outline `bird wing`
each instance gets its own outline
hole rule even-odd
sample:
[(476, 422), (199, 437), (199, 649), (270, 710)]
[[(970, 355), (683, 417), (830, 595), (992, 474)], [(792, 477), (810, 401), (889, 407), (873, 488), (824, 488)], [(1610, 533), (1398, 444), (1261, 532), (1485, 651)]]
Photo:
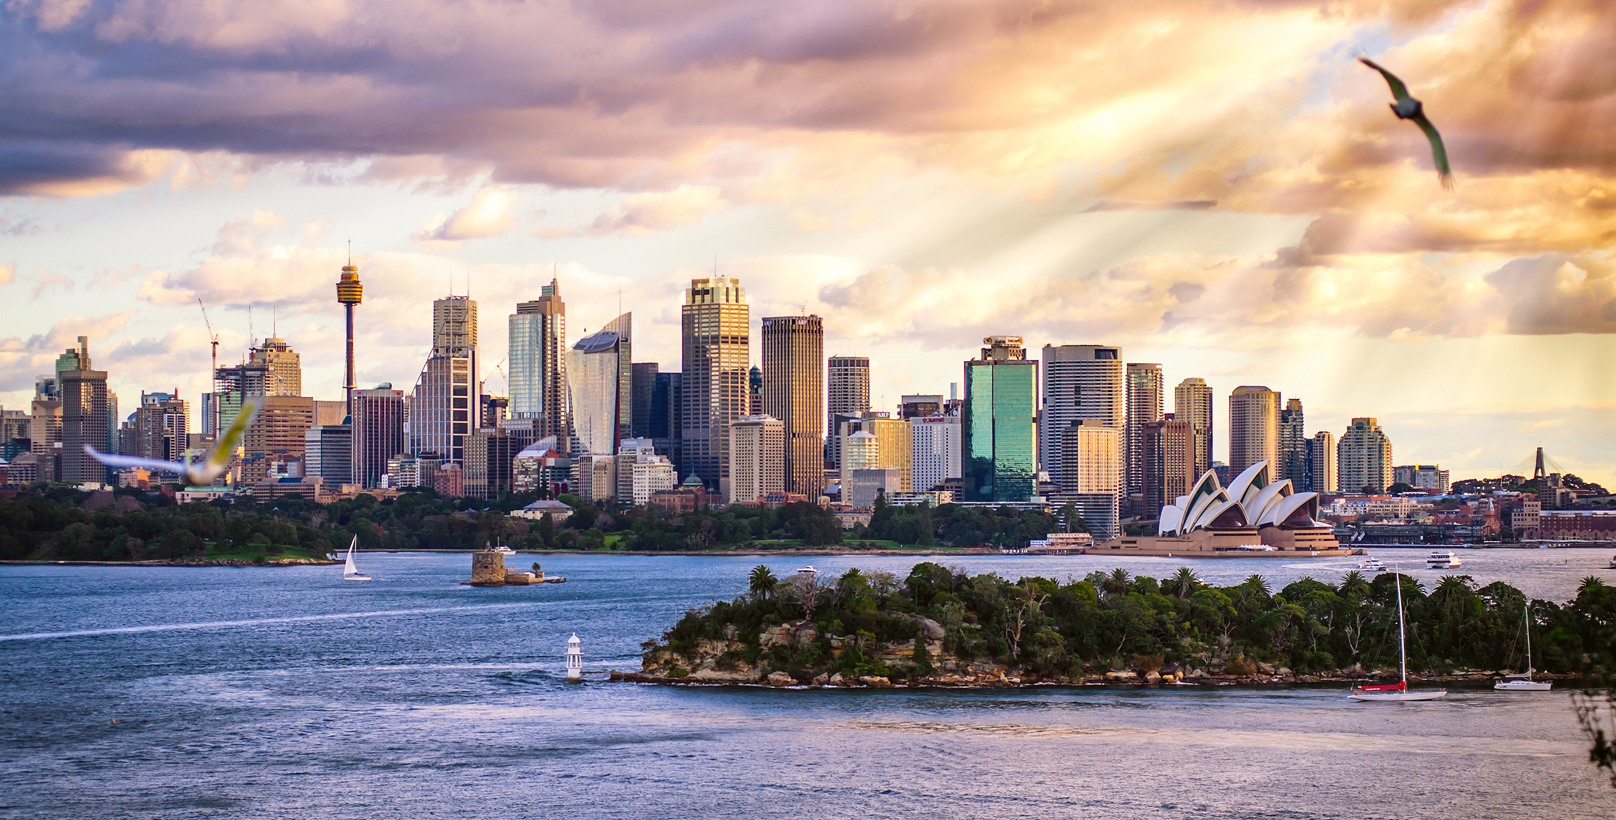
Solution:
[(1359, 61), (1378, 72), (1384, 77), (1396, 99), (1400, 101), (1410, 98), (1405, 84), (1399, 78), (1366, 57), (1358, 57)]
[(1444, 188), (1452, 189), (1453, 185), (1451, 169), (1445, 146), (1440, 135), (1435, 127), (1422, 112), (1412, 118), (1426, 135), (1432, 147), (1435, 164), (1441, 178)]
[(86, 453), (104, 465), (121, 468), (141, 468), (180, 474), (185, 472), (186, 466), (180, 463), (130, 456), (102, 453), (86, 443), (83, 448)]
[(252, 398), (246, 400), (228, 428), (220, 435), (201, 462), (190, 465), (187, 474), (192, 483), (197, 485), (209, 483), (226, 469), (237, 445), (253, 421), (262, 405), (262, 399)]

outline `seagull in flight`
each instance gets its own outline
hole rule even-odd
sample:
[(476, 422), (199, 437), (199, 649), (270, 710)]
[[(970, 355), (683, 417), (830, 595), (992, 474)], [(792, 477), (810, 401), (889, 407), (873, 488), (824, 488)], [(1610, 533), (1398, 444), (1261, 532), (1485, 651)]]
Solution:
[(229, 427), (220, 435), (201, 461), (192, 460), (193, 451), (187, 451), (184, 463), (102, 453), (86, 443), (84, 451), (101, 463), (116, 468), (142, 468), (180, 475), (190, 486), (207, 485), (228, 468), (234, 450), (262, 406), (262, 399), (250, 398), (245, 401)]
[(1443, 188), (1451, 191), (1454, 186), (1450, 165), (1442, 139), (1436, 128), (1424, 114), (1422, 102), (1409, 96), (1406, 86), (1399, 78), (1366, 57), (1359, 56), (1358, 61), (1382, 74), (1397, 101), (1389, 106), (1398, 119), (1411, 120), (1424, 132), (1432, 147), (1434, 159)]

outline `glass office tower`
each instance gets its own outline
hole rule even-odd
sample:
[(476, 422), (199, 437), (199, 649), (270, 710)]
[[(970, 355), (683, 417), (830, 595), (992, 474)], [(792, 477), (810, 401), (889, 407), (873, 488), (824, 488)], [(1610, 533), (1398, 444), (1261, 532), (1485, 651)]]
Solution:
[(964, 364), (966, 392), (962, 423), (963, 488), (967, 501), (1028, 501), (1036, 493), (1036, 411), (1037, 363), (1026, 359), (1021, 337), (996, 336), (985, 338), (981, 358)]

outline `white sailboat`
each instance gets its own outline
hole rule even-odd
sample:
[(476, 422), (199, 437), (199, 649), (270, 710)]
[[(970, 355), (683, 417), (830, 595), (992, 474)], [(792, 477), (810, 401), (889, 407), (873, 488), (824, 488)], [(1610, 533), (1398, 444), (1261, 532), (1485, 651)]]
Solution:
[(1550, 691), (1553, 683), (1548, 681), (1540, 682), (1532, 680), (1533, 670), (1531, 663), (1530, 634), (1529, 603), (1523, 610), (1523, 618), (1526, 637), (1526, 653), (1528, 664), (1528, 671), (1523, 674), (1508, 675), (1502, 680), (1495, 682), (1494, 690), (1511, 691)]
[(1348, 700), (1374, 702), (1395, 702), (1433, 700), (1445, 697), (1446, 689), (1415, 691), (1408, 691), (1407, 686), (1405, 629), (1401, 593), (1401, 578), (1400, 573), (1394, 576), (1396, 582), (1399, 629), (1400, 669), (1400, 681), (1395, 684), (1354, 687)]
[(344, 573), (343, 577), (345, 581), (368, 581), (372, 580), (370, 576), (361, 574), (357, 568), (354, 556), (357, 543), (357, 536), (354, 536), (347, 553), (346, 557)]

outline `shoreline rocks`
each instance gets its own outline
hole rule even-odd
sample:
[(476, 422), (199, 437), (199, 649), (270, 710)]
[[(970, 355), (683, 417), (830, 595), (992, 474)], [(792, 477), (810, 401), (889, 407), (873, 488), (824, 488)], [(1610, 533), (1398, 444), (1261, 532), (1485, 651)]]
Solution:
[[(913, 640), (862, 644), (865, 660), (892, 673), (844, 675), (839, 669), (792, 670), (773, 668), (765, 656), (750, 664), (742, 658), (747, 647), (729, 627), (723, 639), (700, 639), (688, 656), (660, 646), (645, 652), (639, 672), (610, 672), (611, 681), (692, 685), (752, 685), (779, 688), (1010, 688), (1036, 686), (1093, 686), (1160, 687), (1184, 685), (1207, 686), (1386, 682), (1398, 679), (1396, 669), (1368, 669), (1358, 666), (1300, 674), (1282, 665), (1206, 656), (1184, 665), (1165, 664), (1159, 668), (1088, 671), (1079, 674), (1043, 676), (1029, 670), (980, 659), (964, 660), (944, 651), (942, 624), (916, 615), (919, 637)], [(853, 636), (822, 636), (814, 623), (804, 620), (769, 626), (757, 635), (757, 646), (763, 654), (780, 647), (806, 648), (822, 639), (830, 644), (833, 660), (856, 645)], [(1510, 670), (1460, 670), (1439, 674), (1409, 676), (1410, 683), (1482, 683), (1502, 679)], [(929, 674), (915, 672), (916, 642), (923, 642)], [(1576, 675), (1539, 673), (1543, 680), (1573, 680)]]

